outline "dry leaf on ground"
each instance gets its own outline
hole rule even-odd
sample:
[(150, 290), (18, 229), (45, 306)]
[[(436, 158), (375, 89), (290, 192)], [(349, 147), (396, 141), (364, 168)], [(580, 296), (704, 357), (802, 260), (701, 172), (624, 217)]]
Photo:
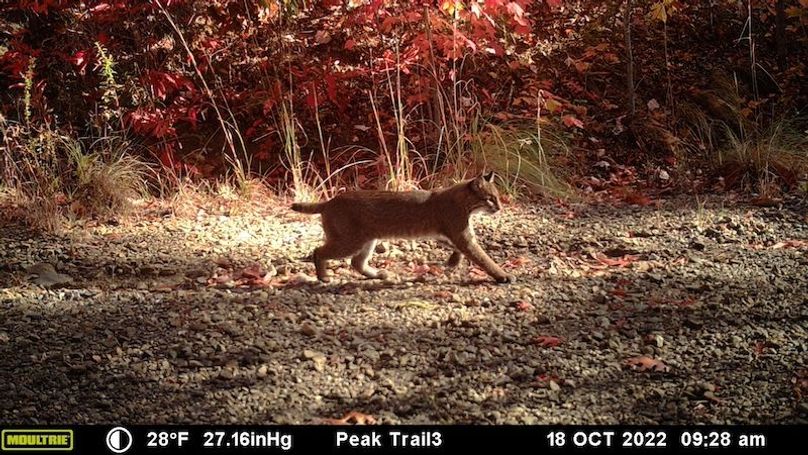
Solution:
[(543, 347), (549, 348), (559, 346), (563, 342), (563, 338), (559, 337), (551, 336), (538, 336), (536, 339), (536, 343)]
[(643, 371), (666, 372), (670, 371), (670, 367), (660, 360), (645, 356), (636, 357), (630, 358), (624, 361), (624, 364), (634, 370)]

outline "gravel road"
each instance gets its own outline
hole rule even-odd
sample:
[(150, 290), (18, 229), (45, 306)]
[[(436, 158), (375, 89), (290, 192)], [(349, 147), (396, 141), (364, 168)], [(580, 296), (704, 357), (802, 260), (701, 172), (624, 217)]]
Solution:
[(143, 208), (127, 222), (77, 224), (58, 234), (34, 234), (12, 223), (0, 229), (0, 421), (7, 423), (309, 423), (359, 410), (383, 423), (645, 424), (662, 423), (808, 423), (808, 218), (804, 203), (766, 209), (714, 198), (699, 202), (678, 198), (647, 207), (571, 206), (509, 206), (500, 216), (477, 219), (476, 231), (484, 248), (518, 280), (515, 284), (497, 285), (467, 263), (448, 275), (441, 264), (451, 251), (439, 242), (392, 242), (370, 262), (395, 274), (387, 281), (363, 279), (344, 264), (333, 263), (336, 280), (326, 285), (313, 282), (313, 265), (305, 259), (322, 235), (317, 218), (293, 214), (277, 203), (252, 210), (209, 208), (192, 217), (175, 217), (157, 208)]

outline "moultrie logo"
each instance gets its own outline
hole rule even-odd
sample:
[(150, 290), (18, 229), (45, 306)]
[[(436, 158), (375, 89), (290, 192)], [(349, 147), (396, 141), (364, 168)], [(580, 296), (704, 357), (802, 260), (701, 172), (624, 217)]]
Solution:
[(9, 451), (26, 451), (30, 452), (41, 451), (73, 451), (73, 430), (65, 429), (4, 429), (0, 435), (0, 447), (4, 452)]

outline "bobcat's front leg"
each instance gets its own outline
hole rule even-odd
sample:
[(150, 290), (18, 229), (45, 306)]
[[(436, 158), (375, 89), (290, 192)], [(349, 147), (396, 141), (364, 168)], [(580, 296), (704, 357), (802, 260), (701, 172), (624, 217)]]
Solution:
[(499, 283), (507, 283), (512, 282), (516, 279), (511, 275), (506, 273), (499, 265), (495, 263), (479, 245), (475, 240), (473, 232), (468, 228), (461, 233), (450, 238), (456, 249), (471, 260), (475, 264), (484, 270)]

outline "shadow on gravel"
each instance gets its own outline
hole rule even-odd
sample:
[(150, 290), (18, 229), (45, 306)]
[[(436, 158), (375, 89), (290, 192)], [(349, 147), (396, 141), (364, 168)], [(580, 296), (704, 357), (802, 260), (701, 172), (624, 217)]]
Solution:
[[(579, 301), (580, 312), (570, 318), (558, 313), (553, 321), (504, 330), (496, 313), (458, 325), (445, 321), (437, 327), (389, 326), (382, 330), (356, 318), (314, 337), (301, 331), (298, 322), (259, 304), (254, 310), (236, 302), (227, 310), (205, 307), (214, 320), (203, 324), (196, 317), (200, 308), (193, 293), (133, 312), (124, 307), (143, 304), (127, 294), (107, 303), (79, 298), (53, 301), (42, 307), (2, 302), (0, 314), (8, 341), (0, 344), (0, 420), (10, 423), (103, 422), (130, 423), (250, 423), (289, 422), (304, 423), (320, 417), (337, 417), (352, 409), (413, 422), (492, 423), (568, 422), (573, 423), (691, 423), (725, 419), (743, 423), (795, 422), (788, 360), (804, 356), (804, 340), (775, 337), (770, 330), (790, 331), (804, 325), (807, 316), (796, 294), (782, 292), (773, 284), (758, 284), (752, 292), (748, 282), (716, 279), (687, 306), (665, 303), (628, 308), (632, 295), (648, 296), (641, 276), (629, 273), (623, 277), (637, 284), (626, 287), (626, 307), (603, 310), (609, 302)], [(642, 373), (622, 368), (623, 359), (642, 354), (664, 358), (673, 366), (670, 373)], [(548, 332), (565, 338), (559, 348), (542, 348), (532, 340), (535, 335)], [(750, 292), (751, 302), (714, 303), (739, 291)], [(716, 386), (718, 398), (708, 400), (698, 388), (702, 381)], [(751, 391), (782, 408), (780, 415), (749, 397)], [(384, 343), (372, 343), (377, 354), (369, 355), (362, 345), (381, 336)], [(648, 341), (648, 334), (662, 334), (666, 344), (659, 346)], [(780, 296), (779, 304), (767, 307), (759, 302)], [(585, 289), (594, 283), (583, 277), (575, 285)], [(598, 328), (597, 317), (606, 317), (611, 326)], [(770, 343), (769, 351), (756, 352), (758, 342)], [(555, 391), (543, 377), (553, 379), (559, 387)], [(539, 306), (536, 311), (552, 313), (552, 308)], [(535, 286), (551, 286), (549, 281), (539, 280)], [(266, 364), (263, 377), (256, 371)]]
[(450, 285), (467, 288), (484, 287), (492, 286), (493, 282), (487, 279), (465, 279), (455, 276), (448, 276), (444, 280), (430, 279), (422, 279), (415, 276), (411, 277), (400, 277), (396, 282), (356, 277), (356, 281), (344, 283), (325, 283), (313, 282), (295, 286), (288, 289), (303, 289), (310, 294), (335, 295), (350, 295), (359, 292), (377, 293), (382, 291), (401, 290), (411, 289), (415, 286), (424, 285)]

